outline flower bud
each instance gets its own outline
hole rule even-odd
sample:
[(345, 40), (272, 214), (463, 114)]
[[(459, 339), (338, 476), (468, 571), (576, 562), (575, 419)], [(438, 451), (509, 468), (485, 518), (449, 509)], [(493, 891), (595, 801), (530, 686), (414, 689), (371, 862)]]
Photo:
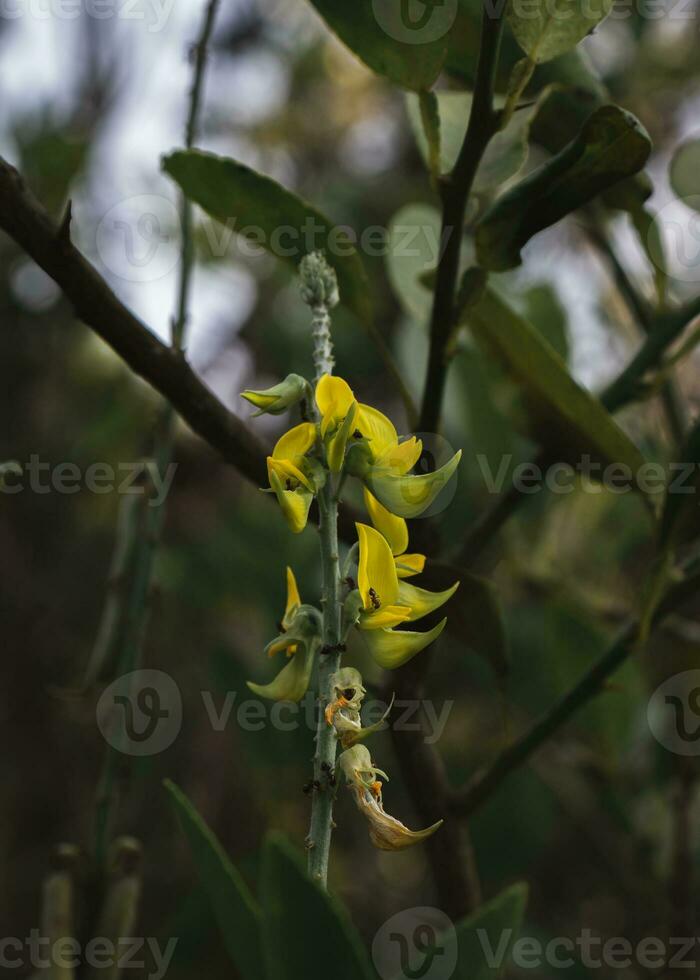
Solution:
[(309, 394), (309, 386), (305, 379), (297, 374), (290, 374), (285, 379), (269, 389), (261, 390), (255, 390), (247, 389), (241, 393), (241, 397), (245, 399), (259, 410), (253, 414), (253, 418), (265, 414), (277, 415), (299, 402)]

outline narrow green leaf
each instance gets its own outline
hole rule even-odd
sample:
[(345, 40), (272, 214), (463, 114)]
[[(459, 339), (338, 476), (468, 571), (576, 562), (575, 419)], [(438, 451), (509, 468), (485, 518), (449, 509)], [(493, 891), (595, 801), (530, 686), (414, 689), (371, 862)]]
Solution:
[(264, 946), (269, 980), (341, 980), (370, 980), (374, 977), (364, 945), (342, 905), (308, 877), (302, 860), (283, 836), (272, 834), (266, 840), (263, 851), (261, 886), (261, 899), (264, 912), (263, 931)]
[(362, 262), (345, 229), (337, 226), (317, 210), (270, 178), (260, 174), (234, 160), (197, 150), (174, 152), (162, 160), (162, 167), (176, 182), (188, 198), (196, 203), (213, 218), (277, 257), (297, 265), (304, 255), (317, 249), (325, 250), (327, 259), (337, 274), (341, 301), (363, 320), (369, 319), (371, 314), (368, 282)]
[(260, 910), (239, 872), (231, 862), (215, 836), (182, 791), (169, 779), (164, 784), (170, 796), (177, 818), (190, 846), (197, 869), (208, 896), (228, 953), (244, 980), (264, 980)]
[(455, 977), (459, 980), (493, 980), (505, 974), (513, 944), (519, 936), (528, 899), (528, 886), (524, 883), (518, 883), (508, 888), (491, 901), (487, 902), (468, 918), (457, 924), (458, 962)]
[(677, 196), (688, 206), (696, 211), (700, 211), (700, 139), (693, 139), (682, 144), (676, 149), (670, 165), (669, 175), (672, 188)]
[(588, 202), (608, 188), (641, 170), (647, 161), (651, 148), (651, 142), (645, 130), (634, 116), (617, 106), (609, 105), (596, 110), (585, 123), (577, 138), (556, 155), (501, 196), (484, 216), (477, 227), (476, 236), (477, 255), (481, 264), (495, 272), (517, 267), (521, 262), (521, 249), (536, 234)]
[[(494, 189), (502, 184), (520, 170), (526, 161), (528, 153), (528, 134), (535, 107), (516, 112), (508, 126), (494, 137), (487, 148), (476, 175), (472, 189), (478, 193)], [(447, 91), (434, 94), (439, 115), (440, 174), (450, 173), (454, 167), (465, 136), (472, 103), (472, 93)], [(431, 151), (430, 140), (425, 130), (424, 121), (418, 96), (410, 93), (406, 96), (407, 113), (420, 153), (430, 167)]]
[(448, 35), (454, 19), (454, 3), (426, 3), (421, 15), (414, 21), (406, 5), (379, 0), (312, 0), (312, 4), (341, 41), (373, 71), (401, 87), (416, 91), (430, 88), (440, 73), (447, 54)]
[(426, 276), (436, 269), (440, 253), (441, 229), (440, 215), (436, 208), (426, 204), (409, 204), (400, 209), (391, 219), (388, 230), (386, 262), (388, 277), (397, 299), (407, 313), (423, 325), (428, 323), (432, 303), (432, 288), (426, 285)]
[(578, 0), (511, 0), (508, 13), (508, 20), (515, 37), (526, 54), (536, 63), (546, 62), (572, 49), (606, 17), (612, 8), (613, 0), (588, 0), (585, 4)]
[(438, 98), (434, 92), (421, 91), (416, 98), (419, 104), (419, 110), (423, 133), (427, 144), (427, 158), (429, 169), (433, 177), (437, 179), (441, 173), (440, 145), (441, 141), (440, 119)]
[(633, 479), (644, 462), (642, 454), (615, 422), (599, 401), (571, 377), (564, 362), (535, 328), (511, 309), (491, 290), (486, 290), (480, 301), (466, 313), (466, 321), (476, 340), (495, 357), (521, 394), (529, 434), (544, 447), (555, 452), (558, 458), (575, 463), (586, 453), (595, 462), (603, 464), (616, 463), (625, 466)]

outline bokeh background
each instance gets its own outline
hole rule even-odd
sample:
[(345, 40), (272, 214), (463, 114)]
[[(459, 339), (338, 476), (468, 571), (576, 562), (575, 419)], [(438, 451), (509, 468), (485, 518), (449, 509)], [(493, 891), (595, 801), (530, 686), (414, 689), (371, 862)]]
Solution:
[[(144, 886), (139, 935), (180, 938), (169, 977), (233, 976), (187, 850), (176, 828), (160, 781), (170, 776), (190, 795), (252, 884), (265, 829), (280, 828), (301, 846), (307, 830), (311, 732), (243, 729), (234, 718), (248, 678), (266, 679), (273, 669), (261, 655), (284, 606), (284, 565), (293, 563), (304, 595), (313, 600), (319, 588), (315, 532), (292, 538), (275, 506), (181, 426), (144, 664), (170, 673), (184, 696), (184, 725), (172, 748), (130, 767), (114, 828), (144, 843)], [(175, 189), (159, 169), (159, 155), (181, 145), (191, 67), (189, 54), (202, 14), (201, 3), (153, 7), (143, 0), (133, 18), (62, 17), (40, 4), (0, 18), (0, 152), (23, 172), (36, 195), (57, 216), (71, 196), (76, 240), (121, 297), (160, 337), (166, 337), (175, 305), (178, 234)], [(674, 760), (653, 741), (645, 719), (648, 696), (666, 673), (697, 662), (699, 634), (690, 614), (670, 620), (646, 654), (620, 670), (611, 686), (479, 812), (469, 827), (486, 896), (519, 879), (531, 884), (526, 935), (576, 937), (585, 926), (604, 936), (662, 935), (673, 839)], [(53, 846), (65, 840), (90, 850), (97, 785), (106, 747), (94, 720), (100, 686), (80, 699), (61, 694), (82, 676), (95, 638), (104, 598), (120, 498), (77, 491), (0, 495), (1, 614), (0, 727), (4, 758), (0, 813), (0, 934), (23, 937), (38, 923), (41, 885)], [(456, 786), (577, 679), (635, 606), (651, 550), (649, 520), (635, 495), (577, 493), (533, 498), (479, 563), (497, 585), (510, 664), (505, 679), (494, 670), (505, 644), (481, 622), (445, 635), (432, 661), (427, 690), (437, 707), (455, 701), (438, 746)], [(236, 158), (278, 179), (343, 224), (387, 227), (402, 206), (436, 203), (409, 126), (404, 98), (353, 58), (302, 0), (265, 3), (225, 0), (216, 30), (206, 79), (201, 146)], [(117, 464), (138, 460), (148, 447), (159, 400), (80, 322), (52, 283), (4, 237), (0, 237), (0, 460)], [(234, 237), (217, 257), (200, 223), (187, 354), (205, 381), (234, 412), (249, 416), (237, 393), (246, 385), (262, 387), (290, 371), (311, 372), (307, 315), (289, 269), (268, 256), (251, 259)], [(666, 3), (660, 17), (611, 18), (581, 48), (618, 103), (635, 112), (654, 138), (652, 208), (686, 221), (692, 213), (672, 197), (666, 170), (675, 145), (700, 131), (698, 8)], [(638, 339), (606, 265), (575, 216), (528, 245), (524, 269), (503, 279), (514, 303), (556, 344), (578, 379), (595, 390), (616, 374)], [(465, 451), (456, 496), (431, 526), (435, 541), (458, 542), (491, 499), (476, 457), (527, 459), (533, 448), (513, 427), (503, 407), (509, 396), (491, 367), (466, 339), (451, 372), (444, 436)], [(430, 870), (421, 849), (393, 856), (374, 851), (349, 797), (341, 790), (331, 880), (368, 942), (390, 914), (436, 901)], [(426, 345), (425, 323), (402, 306), (387, 259), (367, 257), (379, 323), (414, 395), (421, 393)], [(369, 336), (341, 309), (333, 328), (339, 367), (363, 400), (382, 406), (406, 430), (404, 411)], [(622, 422), (651, 458), (664, 461), (669, 450), (664, 420), (652, 400), (624, 412)], [(609, 231), (625, 268), (651, 298), (654, 273), (625, 215), (610, 218)], [(211, 691), (217, 706), (233, 691), (237, 706), (223, 731), (214, 731), (199, 692)], [(384, 793), (387, 810), (416, 827), (407, 790), (397, 776)], [(680, 386), (692, 410), (698, 402), (697, 363), (691, 356), (680, 370)], [(358, 645), (350, 654), (375, 693), (384, 682)], [(163, 232), (151, 258), (152, 230), (136, 224), (145, 197)], [(395, 767), (389, 735), (377, 735), (373, 755), (390, 774)], [(465, 52), (478, 37), (473, 0), (463, 0)], [(285, 428), (285, 418), (252, 422), (267, 443)], [(675, 299), (694, 294), (688, 270), (670, 281)], [(447, 85), (467, 85), (457, 56)], [(544, 157), (533, 144), (529, 167)]]

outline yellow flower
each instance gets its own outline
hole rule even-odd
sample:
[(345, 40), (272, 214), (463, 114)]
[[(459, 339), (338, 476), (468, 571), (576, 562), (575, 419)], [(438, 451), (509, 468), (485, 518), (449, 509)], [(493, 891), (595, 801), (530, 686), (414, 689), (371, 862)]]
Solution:
[(363, 631), (373, 657), (380, 666), (392, 669), (406, 662), (426, 647), (441, 634), (446, 622), (445, 618), (433, 629), (424, 633), (400, 631), (392, 628), (403, 622), (413, 622), (441, 607), (455, 593), (459, 583), (442, 592), (434, 593), (416, 587), (398, 578), (394, 556), (386, 539), (374, 528), (357, 523), (359, 543), (358, 574), (358, 587), (362, 603), (358, 625)]
[(366, 507), (373, 525), (385, 538), (389, 544), (395, 559), (397, 575), (399, 579), (411, 577), (422, 572), (424, 568), (426, 559), (424, 555), (406, 553), (409, 541), (407, 525), (405, 519), (396, 516), (386, 509), (365, 486), (364, 491), (364, 499)]
[(339, 765), (346, 778), (358, 808), (368, 820), (370, 839), (377, 848), (390, 851), (401, 850), (421, 842), (437, 831), (442, 824), (442, 819), (423, 831), (412, 831), (384, 810), (382, 795), (382, 784), (378, 777), (381, 776), (388, 781), (388, 777), (373, 764), (370, 753), (366, 746), (356, 745), (342, 753), (339, 759)]
[(461, 457), (461, 451), (435, 472), (413, 475), (409, 472), (416, 464), (422, 453), (422, 441), (413, 436), (401, 442), (393, 423), (381, 412), (374, 407), (356, 401), (353, 391), (343, 379), (324, 374), (316, 386), (316, 400), (321, 416), (321, 434), (325, 442), (330, 470), (340, 472), (347, 457), (347, 471), (362, 479), (373, 495), (391, 513), (404, 518), (417, 516), (429, 507), (454, 473)]
[(287, 567), (287, 599), (280, 634), (266, 646), (265, 651), (269, 657), (284, 651), (290, 660), (273, 681), (266, 685), (259, 685), (248, 681), (248, 688), (259, 696), (277, 701), (298, 701), (302, 699), (309, 686), (316, 651), (321, 644), (322, 622), (320, 613), (313, 607), (302, 604), (293, 570)]
[(320, 431), (325, 444), (329, 469), (333, 472), (339, 472), (343, 466), (347, 444), (353, 429), (358, 407), (352, 391), (345, 381), (338, 377), (324, 374), (317, 383), (315, 395), (318, 408), (321, 415)]
[(267, 458), (267, 465), (270, 487), (275, 493), (283, 513), (293, 533), (299, 533), (305, 528), (311, 503), (315, 490), (314, 485), (307, 472), (306, 455), (316, 442), (316, 426), (312, 423), (301, 423), (284, 434), (275, 445), (272, 455)]

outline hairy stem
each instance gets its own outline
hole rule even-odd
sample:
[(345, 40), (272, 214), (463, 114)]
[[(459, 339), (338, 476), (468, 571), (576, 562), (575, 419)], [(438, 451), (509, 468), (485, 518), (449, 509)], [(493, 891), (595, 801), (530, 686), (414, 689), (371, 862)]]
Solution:
[[(318, 493), (319, 531), (322, 573), (323, 644), (318, 661), (318, 690), (319, 712), (315, 742), (313, 796), (310, 829), (307, 842), (309, 874), (325, 887), (327, 880), (330, 846), (333, 826), (332, 813), (335, 791), (334, 769), (336, 754), (336, 731), (325, 722), (325, 709), (332, 699), (331, 678), (339, 669), (341, 657), (341, 582), (338, 533), (338, 494), (330, 473), (325, 485)], [(303, 296), (310, 304), (313, 312), (312, 329), (314, 346), (313, 353), (316, 383), (325, 374), (332, 374), (335, 365), (330, 329), (330, 306), (337, 302), (337, 286), (334, 274), (321, 255), (313, 254), (306, 259), (301, 270)]]
[(336, 755), (336, 731), (325, 722), (325, 708), (332, 699), (331, 677), (339, 670), (341, 655), (341, 591), (337, 523), (337, 504), (330, 479), (318, 496), (320, 520), (319, 526), (323, 577), (323, 643), (318, 666), (318, 686), (320, 707), (316, 737), (316, 748), (314, 760), (314, 787), (311, 820), (308, 844), (309, 851), (308, 862), (309, 872), (313, 878), (325, 885), (327, 880), (330, 845), (333, 825), (332, 812), (335, 793), (333, 773)]

